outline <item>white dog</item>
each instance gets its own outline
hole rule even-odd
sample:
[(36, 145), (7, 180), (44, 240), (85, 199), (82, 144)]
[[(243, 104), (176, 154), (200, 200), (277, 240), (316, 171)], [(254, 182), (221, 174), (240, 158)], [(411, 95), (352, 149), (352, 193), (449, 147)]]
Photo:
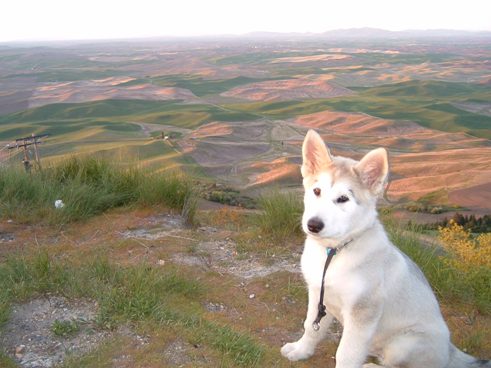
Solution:
[[(281, 350), (282, 355), (293, 361), (309, 358), (314, 352), (316, 345), (327, 335), (330, 324), (334, 316), (343, 326), (343, 333), (336, 355), (336, 368), (381, 367), (374, 364), (364, 364), (368, 356), (375, 356), (383, 367), (412, 368), (446, 368), (491, 367), (491, 362), (476, 359), (462, 352), (451, 344), (448, 329), (441, 315), (437, 301), (428, 283), (420, 269), (391, 243), (377, 217), (376, 205), (377, 199), (383, 192), (388, 176), (388, 160), (386, 150), (381, 148), (371, 151), (358, 162), (347, 158), (330, 156), (322, 138), (311, 129), (306, 136), (303, 145), (303, 163), (301, 169), (305, 191), (302, 226), (307, 236), (301, 262), (302, 272), (308, 286), (309, 301), (303, 336), (296, 342), (285, 344)], [(324, 272), (327, 256), (325, 251), (331, 247), (337, 251), (329, 257), (332, 261)], [(324, 304), (328, 310), (326, 316), (318, 323), (323, 314), (317, 310)], [(322, 283), (325, 288), (325, 298), (319, 303)]]

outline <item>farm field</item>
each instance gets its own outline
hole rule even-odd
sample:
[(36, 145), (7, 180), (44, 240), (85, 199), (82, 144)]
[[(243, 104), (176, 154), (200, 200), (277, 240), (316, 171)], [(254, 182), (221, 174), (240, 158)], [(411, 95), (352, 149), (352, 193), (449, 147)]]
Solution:
[[(66, 156), (98, 153), (116, 160), (138, 161), (157, 170), (182, 167), (199, 174), (203, 180), (214, 181), (253, 194), (278, 183), (299, 187), (298, 167), (301, 141), (308, 128), (318, 129), (335, 153), (358, 157), (371, 148), (382, 145), (390, 150), (393, 175), (388, 197), (396, 201), (416, 201), (434, 192), (446, 192), (439, 204), (488, 213), (491, 173), (491, 75), (489, 62), (491, 45), (487, 37), (453, 42), (446, 39), (423, 39), (410, 43), (404, 40), (342, 41), (315, 39), (238, 39), (233, 40), (198, 40), (82, 44), (48, 44), (35, 47), (4, 44), (0, 49), (0, 137), (3, 147), (17, 138), (33, 134), (50, 134), (41, 149), (44, 161), (53, 162)], [(9, 157), (5, 149), (0, 153), (3, 163)], [(9, 160), (16, 162), (22, 156), (20, 152)], [(154, 140), (167, 135), (169, 140)]]

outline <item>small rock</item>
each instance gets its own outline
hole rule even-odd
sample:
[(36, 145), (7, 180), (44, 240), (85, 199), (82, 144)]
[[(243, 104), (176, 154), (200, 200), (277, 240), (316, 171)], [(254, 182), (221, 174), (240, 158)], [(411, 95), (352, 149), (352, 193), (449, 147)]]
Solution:
[(255, 294), (253, 293), (249, 295), (249, 299), (251, 299), (255, 298)]
[(159, 259), (157, 263), (160, 267), (161, 266), (165, 265), (165, 260), (161, 259)]
[(17, 354), (23, 354), (25, 350), (25, 345), (20, 345), (16, 347), (15, 352)]
[(13, 223), (13, 220), (12, 219), (8, 219), (7, 222), (8, 223)]

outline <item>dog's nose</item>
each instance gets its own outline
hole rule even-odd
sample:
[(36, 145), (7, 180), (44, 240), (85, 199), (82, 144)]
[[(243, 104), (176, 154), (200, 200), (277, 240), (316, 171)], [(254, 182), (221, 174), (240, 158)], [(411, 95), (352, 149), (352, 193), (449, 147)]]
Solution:
[(324, 223), (319, 218), (315, 217), (313, 218), (312, 218), (308, 221), (307, 226), (308, 230), (313, 233), (318, 233), (323, 229), (324, 225)]

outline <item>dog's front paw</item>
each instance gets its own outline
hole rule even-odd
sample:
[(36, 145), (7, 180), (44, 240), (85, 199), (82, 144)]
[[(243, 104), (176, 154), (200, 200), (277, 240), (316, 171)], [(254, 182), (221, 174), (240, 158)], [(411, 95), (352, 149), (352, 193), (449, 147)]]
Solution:
[(314, 349), (308, 347), (303, 344), (299, 341), (285, 344), (281, 349), (281, 354), (285, 357), (291, 361), (295, 361), (307, 359), (313, 355)]

